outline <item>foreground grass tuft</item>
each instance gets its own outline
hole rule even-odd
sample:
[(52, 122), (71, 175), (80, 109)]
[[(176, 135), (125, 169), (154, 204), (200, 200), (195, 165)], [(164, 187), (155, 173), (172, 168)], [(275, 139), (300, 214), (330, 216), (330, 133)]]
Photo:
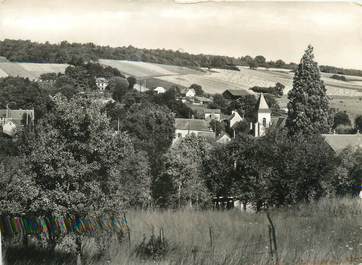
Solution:
[[(131, 245), (126, 241), (120, 245), (115, 241), (110, 245), (108, 259), (110, 264), (170, 264), (175, 265), (192, 264), (199, 265), (273, 264), (270, 249), (268, 233), (268, 223), (265, 213), (242, 213), (236, 210), (228, 211), (195, 211), (191, 210), (163, 211), (148, 211), (128, 211), (128, 216), (131, 232)], [(279, 260), (281, 264), (357, 264), (362, 262), (362, 199), (325, 199), (313, 204), (295, 206), (290, 208), (278, 209), (270, 211), (276, 229)], [(51, 256), (44, 251), (39, 254), (43, 255), (43, 259), (29, 259), (25, 261), (19, 257), (12, 257), (7, 264), (72, 264), (74, 257), (61, 255)], [(94, 250), (93, 240), (86, 240), (84, 250), (86, 258), (84, 264), (104, 264), (105, 259), (99, 260), (91, 257)], [(23, 250), (18, 250), (19, 253), (27, 253)], [(162, 238), (159, 237), (162, 230)]]

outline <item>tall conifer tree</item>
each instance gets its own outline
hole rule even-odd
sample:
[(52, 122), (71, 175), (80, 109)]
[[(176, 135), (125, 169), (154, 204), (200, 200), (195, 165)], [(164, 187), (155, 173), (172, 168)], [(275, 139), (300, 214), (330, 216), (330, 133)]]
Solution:
[(295, 73), (293, 81), (293, 86), (288, 95), (289, 102), (288, 105), (288, 115), (286, 125), (291, 135), (302, 134), (326, 133), (330, 130), (331, 120), (329, 109), (329, 101), (326, 93), (326, 89), (324, 83), (321, 79), (320, 73), (317, 62), (314, 61), (313, 47), (309, 45), (302, 58)]

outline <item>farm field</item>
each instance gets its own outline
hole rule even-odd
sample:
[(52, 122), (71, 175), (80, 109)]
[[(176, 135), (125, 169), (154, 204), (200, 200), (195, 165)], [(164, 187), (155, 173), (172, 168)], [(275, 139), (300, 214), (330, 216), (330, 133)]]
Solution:
[(22, 63), (4, 62), (0, 62), (0, 77), (13, 76), (17, 76), (32, 79), (37, 79), (39, 78), (41, 74), (54, 72), (57, 73), (64, 73), (65, 70), (68, 65), (66, 64), (53, 64), (31, 63)]
[[(166, 76), (156, 77), (158, 79), (179, 84), (184, 86), (188, 86), (194, 83), (200, 84), (207, 93), (221, 93), (227, 89), (236, 89), (247, 90), (254, 86), (260, 86), (264, 87), (273, 86), (278, 82), (283, 84), (285, 87), (285, 93), (287, 93), (292, 87), (293, 78), (294, 74), (290, 72), (283, 72), (267, 70), (253, 70), (244, 68), (240, 68), (240, 71), (236, 71), (220, 69), (212, 69), (212, 71), (207, 73), (193, 74), (178, 76)], [(358, 97), (362, 96), (362, 85), (360, 85), (358, 81), (345, 82), (329, 78), (329, 75), (322, 75), (326, 86), (328, 95)]]
[[(201, 85), (206, 93), (221, 93), (227, 89), (247, 90), (252, 94), (249, 88), (255, 86), (274, 86), (276, 82), (280, 82), (286, 87), (285, 91), (286, 93), (291, 89), (293, 80), (294, 73), (287, 69), (262, 69), (252, 70), (245, 67), (239, 67), (240, 71), (236, 71), (220, 69), (211, 69), (211, 71), (204, 69), (199, 71), (185, 67), (139, 62), (111, 60), (100, 59), (99, 62), (104, 65), (108, 65), (116, 68), (126, 75), (132, 75), (141, 80), (148, 79), (152, 79), (152, 87), (161, 86), (166, 83), (166, 85), (173, 84), (183, 87), (188, 87), (194, 83)], [(351, 81), (346, 82), (330, 78), (331, 74), (322, 73), (322, 78), (326, 85), (328, 95), (335, 96), (362, 97), (362, 77), (345, 76)], [(160, 80), (158, 84), (156, 80)]]
[[(261, 265), (274, 264), (270, 251), (270, 243), (268, 233), (268, 222), (265, 212), (255, 213), (241, 212), (237, 210), (221, 211), (202, 211), (185, 209), (164, 211), (154, 210), (132, 210), (127, 213), (130, 230), (131, 243), (126, 239), (120, 246), (116, 239), (112, 241), (108, 256), (109, 260), (108, 264), (116, 265), (127, 264), (156, 264), (165, 265), (172, 264), (217, 265), (256, 264)], [(283, 209), (271, 210), (270, 215), (275, 226), (279, 265), (326, 264), (359, 264), (362, 260), (362, 241), (360, 236), (362, 229), (362, 199), (324, 199), (316, 203), (301, 205)], [(33, 262), (25, 257), (20, 257), (16, 251), (10, 264), (26, 265), (35, 265), (69, 264), (69, 256), (63, 256), (63, 262), (52, 255), (50, 260), (37, 255), (37, 262)], [(93, 239), (86, 239), (83, 243), (84, 264), (91, 264), (98, 265), (107, 263), (104, 256), (101, 260), (92, 258), (97, 252)], [(166, 244), (160, 245), (156, 241), (162, 228)], [(156, 237), (153, 245), (149, 244), (152, 233)], [(148, 247), (142, 248), (141, 242), (145, 243)]]
[(110, 66), (116, 68), (121, 72), (126, 75), (130, 75), (135, 77), (139, 79), (149, 78), (157, 76), (174, 75), (179, 75), (199, 73), (202, 72), (196, 70), (185, 67), (169, 65), (156, 64), (143, 62), (129, 61), (116, 60), (100, 59), (99, 63), (103, 65)]

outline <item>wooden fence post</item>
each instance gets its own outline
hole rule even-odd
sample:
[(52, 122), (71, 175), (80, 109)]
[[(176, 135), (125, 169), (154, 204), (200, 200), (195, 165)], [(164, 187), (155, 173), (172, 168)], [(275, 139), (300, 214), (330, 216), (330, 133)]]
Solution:
[(162, 226), (160, 229), (160, 239), (162, 244), (164, 244), (164, 231)]
[(0, 233), (0, 265), (3, 265), (3, 261), (2, 250), (2, 241), (1, 230)]
[(209, 231), (210, 245), (211, 249), (213, 246), (213, 239), (212, 228), (213, 227), (209, 226)]
[(267, 212), (267, 218), (270, 224), (271, 236), (272, 236), (273, 246), (274, 246), (273, 251), (275, 255), (275, 264), (278, 264), (279, 262), (278, 257), (277, 244), (275, 228), (271, 218), (269, 212)]
[(268, 232), (269, 237), (269, 241), (270, 255), (273, 260), (274, 260), (273, 246), (272, 237), (272, 232), (271, 227), (272, 226), (268, 225), (268, 230), (269, 234)]

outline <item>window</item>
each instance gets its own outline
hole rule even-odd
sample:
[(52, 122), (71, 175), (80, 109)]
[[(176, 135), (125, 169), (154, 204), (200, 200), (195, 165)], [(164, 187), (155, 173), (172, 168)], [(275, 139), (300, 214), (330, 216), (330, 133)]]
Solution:
[(266, 127), (266, 118), (263, 118), (263, 126)]
[(178, 138), (181, 138), (182, 136), (181, 132), (180, 134), (179, 132), (177, 135)]

